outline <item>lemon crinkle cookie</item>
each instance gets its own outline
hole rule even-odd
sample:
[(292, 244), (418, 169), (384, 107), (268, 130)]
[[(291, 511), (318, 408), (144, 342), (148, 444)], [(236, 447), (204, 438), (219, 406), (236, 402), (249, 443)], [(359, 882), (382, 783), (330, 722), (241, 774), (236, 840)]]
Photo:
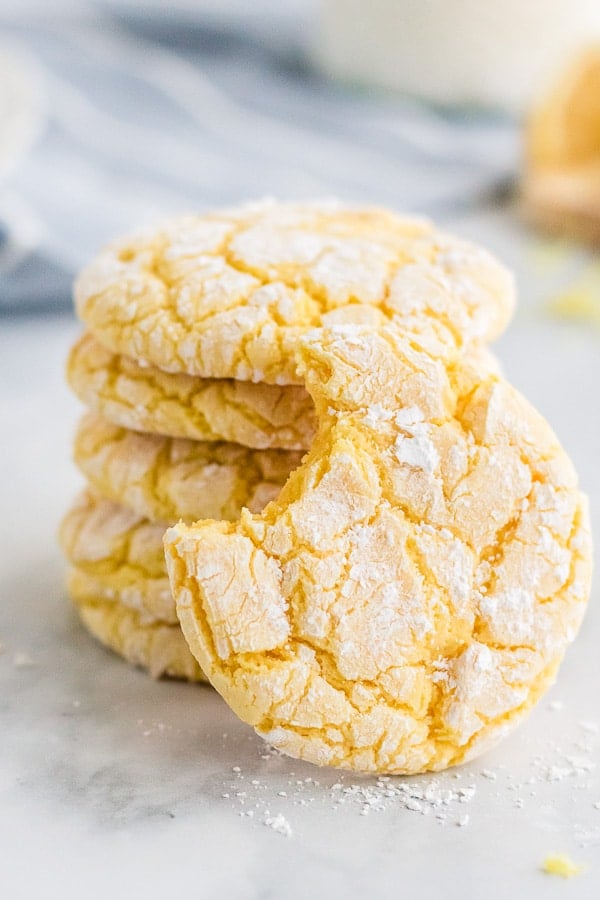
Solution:
[(81, 495), (64, 517), (60, 527), (59, 538), (62, 549), (68, 561), (82, 572), (99, 580), (106, 589), (105, 599), (118, 596), (120, 602), (148, 617), (172, 624), (178, 623), (167, 576), (162, 541), (166, 523), (152, 522), (121, 505), (98, 497), (88, 490)]
[(167, 676), (192, 681), (206, 681), (205, 677), (189, 649), (179, 626), (154, 619), (137, 611), (121, 601), (119, 592), (103, 584), (101, 580), (74, 568), (68, 574), (68, 590), (79, 615), (87, 630), (101, 643), (134, 665), (147, 669), (153, 677)]
[(59, 533), (64, 553), (71, 565), (67, 581), (68, 592), (84, 625), (95, 638), (131, 663), (146, 669), (156, 678), (163, 675), (192, 681), (206, 681), (203, 673), (189, 650), (179, 626), (167, 576), (161, 540), (166, 524), (152, 523), (118, 504), (106, 501), (87, 491), (81, 496), (64, 518)]
[(570, 462), (548, 425), (507, 382), (495, 375), (463, 377), (460, 362), (448, 368), (397, 331), (349, 327), (317, 331), (297, 342), (298, 368), (315, 403), (320, 424), (313, 448), (278, 496), (259, 516), (243, 511), (239, 523), (209, 522), (173, 526), (165, 536), (168, 569), (180, 621), (194, 657), (233, 710), (279, 750), (313, 762), (368, 772), (413, 773), (440, 769), (475, 757), (514, 727), (550, 684), (566, 648), (577, 632), (587, 601), (590, 579), (590, 541), (586, 506)]
[(291, 471), (299, 464), (302, 454), (298, 451), (270, 450), (251, 450), (237, 444), (193, 441), (135, 432), (111, 423), (94, 414), (88, 414), (81, 421), (74, 440), (74, 459), (96, 493), (150, 519), (171, 522), (182, 519), (190, 522), (199, 518), (237, 519), (243, 506), (257, 513), (277, 495)]
[(465, 348), (473, 341), (491, 340), (503, 330), (512, 312), (514, 297), (512, 278), (495, 259), (479, 248), (441, 233), (423, 220), (403, 218), (381, 209), (349, 208), (333, 203), (293, 205), (266, 203), (171, 221), (160, 228), (118, 241), (99, 255), (78, 278), (75, 291), (77, 313), (107, 349), (164, 370), (204, 377), (288, 385), (302, 382), (296, 370), (295, 348), (299, 336), (311, 327), (361, 323), (376, 329), (394, 322), (443, 357), (450, 348)]
[(227, 379), (203, 379), (180, 373), (168, 373), (108, 350), (90, 334), (84, 334), (71, 349), (67, 365), (67, 377), (72, 390), (88, 408), (99, 413), (108, 420), (134, 430), (203, 441), (228, 440), (252, 448), (308, 449), (315, 431), (315, 419), (312, 401), (303, 387), (255, 384)]

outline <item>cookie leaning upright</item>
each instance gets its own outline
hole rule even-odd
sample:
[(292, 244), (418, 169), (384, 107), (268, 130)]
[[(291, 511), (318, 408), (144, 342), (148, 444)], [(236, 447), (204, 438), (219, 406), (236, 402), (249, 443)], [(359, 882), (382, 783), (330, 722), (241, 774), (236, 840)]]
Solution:
[(348, 208), (332, 203), (293, 205), (265, 203), (172, 221), (160, 228), (118, 241), (106, 249), (83, 271), (75, 286), (77, 313), (106, 349), (168, 372), (215, 378), (284, 385), (301, 383), (296, 370), (295, 350), (299, 336), (312, 327), (361, 323), (376, 329), (395, 322), (443, 356), (446, 347), (465, 349), (472, 343), (494, 339), (506, 325), (514, 304), (513, 282), (507, 271), (484, 250), (443, 234), (426, 221), (401, 217), (380, 209)]
[(310, 452), (285, 485), (279, 497), (256, 516), (244, 510), (238, 523), (206, 521), (172, 527), (165, 536), (167, 565), (181, 625), (193, 653), (210, 680), (236, 713), (279, 750), (312, 762), (368, 772), (408, 774), (441, 769), (471, 759), (499, 740), (524, 716), (552, 682), (566, 648), (578, 630), (590, 591), (591, 552), (587, 507), (571, 463), (545, 420), (500, 376), (443, 364), (398, 330), (355, 327), (315, 331), (298, 342), (298, 365), (316, 405), (320, 427)]

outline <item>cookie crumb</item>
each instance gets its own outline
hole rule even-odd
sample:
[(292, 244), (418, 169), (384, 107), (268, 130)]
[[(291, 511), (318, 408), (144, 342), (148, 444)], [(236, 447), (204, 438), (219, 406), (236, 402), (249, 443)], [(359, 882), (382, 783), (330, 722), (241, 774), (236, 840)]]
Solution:
[(267, 812), (263, 820), (263, 824), (280, 834), (286, 837), (292, 837), (292, 829), (287, 819), (281, 814), (272, 816)]
[(542, 865), (542, 869), (546, 874), (558, 876), (565, 878), (570, 878), (581, 874), (583, 870), (582, 866), (574, 862), (565, 854), (553, 854), (546, 857)]

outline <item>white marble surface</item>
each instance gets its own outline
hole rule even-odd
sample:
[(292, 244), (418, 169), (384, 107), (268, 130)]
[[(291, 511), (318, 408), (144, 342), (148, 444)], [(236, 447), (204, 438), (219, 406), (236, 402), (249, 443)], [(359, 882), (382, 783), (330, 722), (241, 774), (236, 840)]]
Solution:
[[(592, 604), (577, 643), (568, 654), (556, 686), (524, 726), (500, 748), (474, 764), (437, 779), (445, 790), (477, 788), (473, 799), (438, 808), (393, 797), (364, 816), (361, 798), (332, 788), (340, 776), (268, 754), (250, 730), (236, 721), (212, 689), (165, 682), (155, 683), (98, 647), (79, 627), (66, 602), (62, 584), (63, 567), (55, 541), (56, 522), (80, 480), (69, 462), (68, 439), (79, 408), (62, 383), (62, 360), (78, 326), (68, 318), (0, 321), (1, 498), (0, 713), (0, 819), (1, 893), (8, 900), (37, 897), (164, 898), (168, 896), (238, 900), (319, 897), (449, 897), (598, 898), (600, 892), (600, 782), (598, 777), (600, 704), (598, 697), (600, 624), (599, 603)], [(461, 229), (496, 247), (519, 271), (523, 301), (518, 318), (499, 346), (509, 375), (550, 418), (573, 457), (592, 500), (597, 535), (600, 509), (600, 419), (595, 391), (600, 381), (600, 330), (556, 321), (544, 313), (544, 302), (568, 277), (569, 260), (540, 253), (503, 217), (460, 222)], [(550, 852), (565, 852), (588, 870), (568, 883), (541, 873), (540, 864)], [(293, 832), (288, 838), (264, 823), (265, 817), (282, 814)], [(374, 782), (345, 776), (343, 787)]]

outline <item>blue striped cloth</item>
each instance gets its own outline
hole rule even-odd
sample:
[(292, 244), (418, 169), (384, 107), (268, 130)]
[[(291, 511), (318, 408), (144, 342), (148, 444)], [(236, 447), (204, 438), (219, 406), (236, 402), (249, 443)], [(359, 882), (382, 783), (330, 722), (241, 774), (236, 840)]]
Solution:
[[(279, 32), (266, 15), (264, 31), (255, 16), (253, 28), (245, 28), (231, 15), (181, 21), (164, 15), (121, 12), (101, 3), (83, 16), (71, 14), (0, 19), (0, 75), (4, 48), (9, 41), (11, 55), (25, 53), (42, 96), (36, 107), (39, 122), (0, 185), (0, 310), (36, 311), (69, 305), (72, 275), (110, 238), (169, 214), (191, 211), (268, 195), (289, 199), (336, 195), (350, 201), (381, 204), (431, 215), (444, 222), (489, 200), (511, 179), (518, 163), (518, 134), (513, 122), (488, 115), (442, 113), (413, 101), (330, 83), (308, 63), (306, 18), (289, 16)], [(0, 103), (0, 158), (9, 123), (3, 127)]]

